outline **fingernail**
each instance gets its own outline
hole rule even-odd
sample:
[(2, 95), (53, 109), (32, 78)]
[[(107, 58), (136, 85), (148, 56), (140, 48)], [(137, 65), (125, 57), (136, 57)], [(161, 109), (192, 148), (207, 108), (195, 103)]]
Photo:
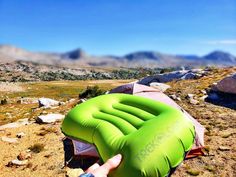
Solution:
[(117, 160), (121, 160), (122, 159), (122, 155), (121, 154), (117, 154), (117, 155), (113, 157)]

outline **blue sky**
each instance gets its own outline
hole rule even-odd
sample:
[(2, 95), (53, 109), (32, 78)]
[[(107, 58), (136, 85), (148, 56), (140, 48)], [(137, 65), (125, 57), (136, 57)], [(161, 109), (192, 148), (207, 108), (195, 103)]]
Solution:
[(194, 54), (203, 55), (214, 50), (224, 50), (236, 55), (236, 0), (133, 0), (0, 0), (0, 43), (13, 45), (34, 51), (54, 51), (63, 52), (77, 48), (81, 48), (93, 55), (109, 54), (122, 55), (131, 52), (140, 50), (159, 51), (164, 53), (177, 54)]

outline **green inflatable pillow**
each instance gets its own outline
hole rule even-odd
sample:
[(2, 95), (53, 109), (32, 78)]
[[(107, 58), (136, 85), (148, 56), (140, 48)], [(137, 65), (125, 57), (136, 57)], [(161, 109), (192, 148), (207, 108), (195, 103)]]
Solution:
[(182, 112), (163, 103), (142, 97), (124, 94), (109, 94), (96, 97), (78, 105), (70, 111), (64, 120), (62, 126), (62, 130), (65, 135), (72, 138), (94, 144), (104, 162), (105, 161), (118, 153), (122, 154), (122, 161), (118, 168), (112, 171), (109, 175), (111, 177), (163, 177), (169, 175), (172, 169), (178, 166), (184, 159), (186, 153), (190, 150), (194, 140), (195, 132), (194, 127), (190, 121), (184, 117)]

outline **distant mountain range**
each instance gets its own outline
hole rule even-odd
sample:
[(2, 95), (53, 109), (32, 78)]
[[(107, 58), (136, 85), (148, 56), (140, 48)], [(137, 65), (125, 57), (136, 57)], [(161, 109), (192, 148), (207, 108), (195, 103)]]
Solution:
[(65, 66), (71, 66), (75, 67), (82, 66), (99, 66), (103, 67), (107, 66), (114, 67), (152, 67), (165, 67), (188, 66), (192, 67), (203, 66), (236, 66), (236, 57), (229, 53), (221, 51), (214, 51), (204, 56), (190, 55), (175, 55), (165, 54), (153, 51), (139, 51), (135, 52), (122, 56), (114, 56), (110, 55), (104, 56), (96, 56), (90, 55), (81, 49), (77, 49), (67, 52), (63, 53), (45, 52), (33, 52), (29, 51), (9, 45), (0, 45), (0, 62), (3, 63), (19, 60), (35, 62), (36, 63), (56, 65)]

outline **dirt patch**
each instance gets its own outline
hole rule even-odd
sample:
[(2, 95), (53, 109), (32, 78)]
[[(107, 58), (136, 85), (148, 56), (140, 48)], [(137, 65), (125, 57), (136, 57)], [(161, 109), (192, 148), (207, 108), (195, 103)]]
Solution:
[[(10, 176), (14, 177), (39, 176), (39, 177), (56, 176), (61, 177), (65, 175), (63, 167), (64, 165), (63, 155), (64, 157), (63, 151), (63, 147), (62, 140), (63, 136), (60, 132), (60, 123), (53, 125), (41, 125), (35, 124), (24, 126), (19, 128), (9, 129), (4, 132), (0, 132), (0, 137), (7, 134), (9, 138), (10, 137), (16, 137), (16, 134), (23, 131), (26, 135), (22, 138), (18, 139), (18, 144), (10, 144), (6, 142), (0, 141), (0, 162), (1, 160), (0, 167), (1, 171), (0, 176), (5, 177)], [(44, 147), (41, 151), (37, 152), (32, 152), (34, 151), (29, 152), (32, 156), (28, 161), (28, 165), (20, 167), (8, 167), (6, 166), (11, 160), (16, 159), (19, 154), (23, 152), (25, 153), (29, 149), (39, 144), (42, 144)], [(50, 127), (56, 130), (53, 132), (48, 132), (47, 134), (41, 135), (40, 132), (44, 129), (49, 129)]]

